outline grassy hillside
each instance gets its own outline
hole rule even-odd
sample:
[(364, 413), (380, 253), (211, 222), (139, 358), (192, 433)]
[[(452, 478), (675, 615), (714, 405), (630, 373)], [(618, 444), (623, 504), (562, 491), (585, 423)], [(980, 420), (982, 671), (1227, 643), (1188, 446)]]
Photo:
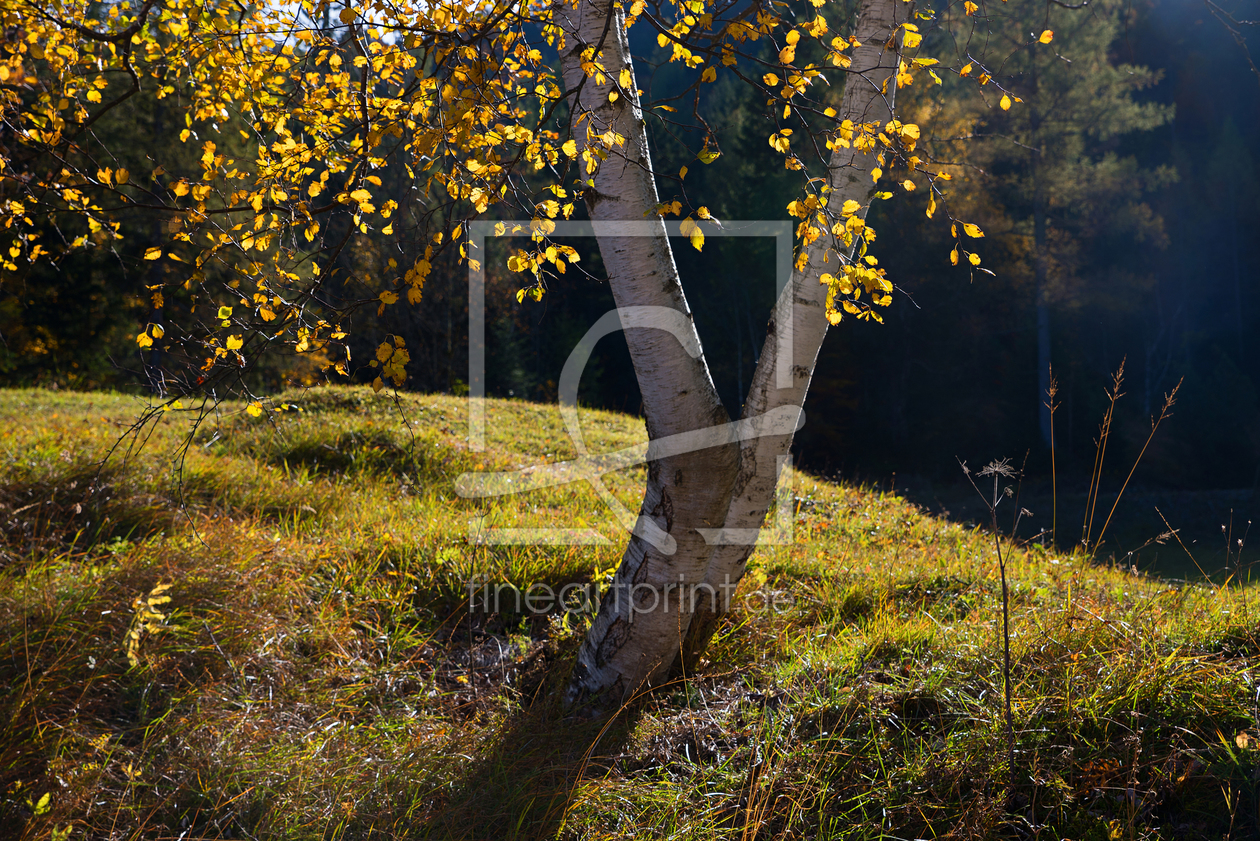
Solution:
[[(141, 405), (128, 397), (24, 391), (0, 394), (0, 836), (31, 839), (688, 838), (1248, 838), (1260, 829), (1260, 741), (1256, 591), (1164, 582), (1033, 547), (1010, 547), (1015, 764), (1008, 783), (1002, 697), (1001, 597), (992, 535), (929, 517), (900, 498), (790, 473), (793, 541), (759, 548), (734, 611), (699, 674), (664, 688), (607, 722), (567, 719), (554, 703), (588, 618), (580, 613), (468, 612), (466, 584), (600, 583), (618, 561), (621, 537), (597, 494), (581, 483), (480, 502), (456, 495), (458, 475), (570, 459), (576, 455), (555, 408), (491, 400), (484, 453), (468, 449), (466, 404), (449, 396), (381, 398), (361, 389), (291, 393), (257, 419), (239, 405), (171, 410), (123, 441)], [(607, 546), (514, 546), (475, 541), (496, 528), (563, 527), (600, 529)], [(612, 413), (582, 413), (592, 453), (643, 445), (641, 423)], [(633, 510), (644, 474), (636, 467), (607, 477), (614, 495)]]

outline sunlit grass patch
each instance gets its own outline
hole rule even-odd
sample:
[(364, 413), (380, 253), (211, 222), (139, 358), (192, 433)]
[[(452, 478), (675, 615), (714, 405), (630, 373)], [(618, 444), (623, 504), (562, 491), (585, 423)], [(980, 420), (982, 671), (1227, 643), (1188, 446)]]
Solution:
[[(567, 719), (555, 700), (595, 604), (538, 616), (523, 601), (531, 586), (597, 588), (619, 560), (625, 533), (589, 485), (579, 483), (490, 498), (462, 498), (455, 485), (462, 472), (504, 471), (577, 457), (555, 407), (488, 400), (485, 450), (469, 446), (467, 403), (447, 396), (379, 396), (364, 388), (282, 394), (257, 418), (240, 406), (162, 411), (139, 449), (117, 444), (143, 404), (128, 397), (12, 392), (0, 398), (0, 516), (5, 524), (0, 602), (0, 820), (30, 838), (135, 836), (223, 838), (512, 837), (951, 837), (1187, 838), (1254, 831), (1260, 734), (1255, 705), (1260, 609), (1254, 589), (1158, 580), (1033, 545), (1009, 545), (1015, 767), (1006, 769), (1000, 588), (992, 535), (927, 515), (899, 497), (788, 471), (783, 482), (788, 541), (759, 546), (730, 613), (698, 669), (602, 722)], [(636, 419), (582, 410), (591, 453), (643, 446), (643, 427)], [(606, 545), (511, 545), (483, 539), (495, 529), (577, 527), (604, 535)], [(626, 507), (637, 509), (641, 466), (604, 477)]]

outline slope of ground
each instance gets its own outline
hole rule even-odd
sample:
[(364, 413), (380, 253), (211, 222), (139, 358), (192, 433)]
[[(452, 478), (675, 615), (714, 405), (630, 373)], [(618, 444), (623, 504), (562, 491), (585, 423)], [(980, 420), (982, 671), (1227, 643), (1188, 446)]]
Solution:
[[(528, 611), (519, 594), (605, 581), (617, 562), (623, 533), (588, 482), (484, 499), (461, 498), (460, 475), (570, 460), (578, 455), (555, 408), (489, 400), (483, 449), (469, 446), (467, 402), (447, 396), (385, 397), (353, 388), (284, 394), (255, 418), (244, 405), (175, 407), (134, 428), (142, 403), (118, 395), (0, 392), (0, 836), (31, 839), (638, 838), (1254, 838), (1260, 810), (1255, 590), (1158, 581), (1031, 546), (1010, 546), (1014, 766), (1009, 768), (1003, 697), (1001, 594), (993, 535), (929, 517), (901, 498), (790, 473), (778, 541), (763, 544), (701, 672), (647, 696), (608, 721), (572, 720), (554, 702), (592, 609), (575, 586), (566, 610)], [(582, 411), (585, 440), (593, 454), (644, 446), (641, 422), (620, 415)], [(499, 528), (591, 529), (606, 539), (589, 545), (512, 545)], [(614, 496), (633, 511), (644, 473), (632, 466), (604, 477)]]

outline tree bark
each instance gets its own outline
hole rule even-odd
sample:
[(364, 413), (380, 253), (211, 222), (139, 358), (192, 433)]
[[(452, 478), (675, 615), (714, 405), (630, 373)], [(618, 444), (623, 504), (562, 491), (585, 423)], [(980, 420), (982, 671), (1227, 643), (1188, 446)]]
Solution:
[[(608, 153), (585, 194), (617, 307), (634, 309), (625, 333), (643, 397), (649, 440), (648, 481), (636, 528), (594, 624), (580, 650), (566, 701), (606, 709), (623, 703), (639, 690), (663, 679), (675, 663), (689, 664), (699, 657), (726, 609), (775, 494), (781, 466), (788, 453), (827, 324), (825, 311), (826, 287), (819, 282), (830, 234), (812, 244), (807, 265), (795, 274), (775, 306), (740, 424), (731, 425), (709, 375), (661, 219), (650, 212), (659, 201), (620, 7), (608, 0), (581, 0), (576, 8), (561, 1), (555, 15), (567, 37), (560, 56), (579, 155), (589, 147)], [(888, 83), (898, 63), (897, 50), (887, 48), (911, 5), (897, 0), (862, 0), (855, 33), (864, 46), (854, 50), (839, 118), (859, 122), (890, 120), (894, 84)], [(837, 147), (830, 162), (830, 207), (836, 217), (847, 199), (867, 203), (875, 155)], [(660, 439), (703, 430), (706, 448), (684, 453), (671, 452)], [(670, 330), (647, 327), (646, 307), (675, 313)], [(625, 140), (606, 150), (596, 138), (610, 129)], [(602, 65), (602, 80), (582, 67), (593, 57)], [(623, 71), (631, 73), (629, 86), (617, 85)], [(631, 226), (647, 236), (625, 236)]]
[[(576, 8), (561, 2), (555, 14), (566, 34), (561, 60), (579, 154), (600, 145), (587, 141), (612, 129), (625, 140), (614, 145), (586, 189), (586, 202), (618, 309), (653, 307), (682, 315), (669, 321), (674, 332), (645, 326), (626, 327), (625, 336), (639, 383), (650, 442), (688, 431), (722, 428), (730, 420), (712, 382), (672, 255), (663, 219), (651, 213), (658, 199), (621, 8), (608, 0), (582, 0)], [(595, 621), (581, 649), (567, 698), (569, 704), (617, 705), (667, 672), (689, 623), (688, 608), (669, 595), (704, 580), (709, 550), (697, 528), (721, 524), (735, 477), (738, 450), (727, 433), (718, 446), (649, 460), (647, 485), (636, 528)], [(593, 48), (603, 68), (604, 81), (588, 76), (582, 66), (583, 53)], [(631, 72), (631, 83), (623, 88), (617, 84), (623, 70)], [(620, 96), (611, 103), (608, 94), (616, 89)]]

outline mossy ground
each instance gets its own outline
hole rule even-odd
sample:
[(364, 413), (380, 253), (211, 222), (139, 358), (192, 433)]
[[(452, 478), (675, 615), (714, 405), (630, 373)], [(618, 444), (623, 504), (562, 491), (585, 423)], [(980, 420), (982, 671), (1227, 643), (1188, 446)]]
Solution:
[[(260, 419), (233, 405), (172, 410), (119, 444), (143, 405), (123, 396), (25, 391), (0, 393), (0, 836), (31, 839), (638, 838), (1248, 838), (1260, 831), (1260, 688), (1255, 679), (1259, 606), (1254, 588), (1162, 581), (1035, 546), (1010, 546), (1015, 762), (1008, 768), (1002, 699), (1001, 595), (992, 534), (930, 517), (899, 497), (788, 473), (795, 533), (791, 543), (759, 547), (737, 603), (699, 671), (601, 722), (567, 718), (555, 703), (587, 618), (467, 612), (468, 579), (516, 586), (597, 582), (618, 562), (621, 536), (591, 487), (575, 484), (483, 501), (459, 498), (457, 476), (576, 456), (555, 408), (490, 400), (485, 451), (469, 449), (465, 401), (445, 396), (380, 397), (355, 388), (286, 394)], [(479, 545), (468, 538), (492, 527), (592, 527), (610, 538), (607, 546)], [(582, 412), (591, 452), (643, 445), (641, 422), (621, 415)], [(643, 468), (607, 477), (617, 499), (636, 508)]]

